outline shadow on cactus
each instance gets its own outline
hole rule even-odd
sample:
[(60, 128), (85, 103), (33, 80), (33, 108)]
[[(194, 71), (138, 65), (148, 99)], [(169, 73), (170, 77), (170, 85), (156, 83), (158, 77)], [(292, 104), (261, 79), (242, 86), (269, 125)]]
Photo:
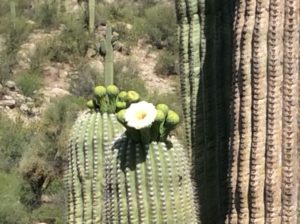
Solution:
[(186, 150), (173, 138), (167, 137), (179, 122), (179, 116), (166, 105), (162, 104), (156, 105), (140, 100), (139, 94), (134, 91), (121, 91), (114, 85), (94, 87), (94, 98), (86, 103), (90, 110), (83, 113), (76, 122), (70, 139), (69, 160), (69, 165), (66, 177), (68, 189), (68, 223), (168, 223), (197, 223), (197, 218), (193, 187), (190, 175), (190, 169), (186, 155)]

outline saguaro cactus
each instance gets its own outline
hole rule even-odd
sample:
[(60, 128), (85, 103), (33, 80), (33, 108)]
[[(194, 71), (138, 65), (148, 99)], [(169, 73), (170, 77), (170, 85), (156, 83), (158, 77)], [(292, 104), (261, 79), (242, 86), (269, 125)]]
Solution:
[(227, 223), (297, 223), (297, 204), (299, 165), (297, 153), (297, 128), (299, 88), (299, 0), (271, 1), (250, 0), (246, 1), (237, 1), (236, 9), (234, 34), (235, 40), (233, 89), (232, 116), (232, 128), (230, 150), (230, 206)]
[[(280, 1), (276, 0), (265, 1), (261, 0), (240, 0), (235, 2), (233, 62), (231, 121), (228, 179), (229, 191), (229, 206), (226, 223), (297, 223), (297, 210), (299, 158), (297, 154), (299, 149), (299, 127), (297, 123), (299, 114), (299, 0)], [(185, 111), (186, 120), (190, 122), (191, 148), (192, 161), (203, 154), (206, 161), (200, 159), (195, 164), (195, 174), (197, 182), (205, 180), (208, 175), (214, 181), (217, 176), (222, 177), (220, 169), (215, 176), (205, 161), (216, 165), (222, 161), (221, 152), (218, 146), (227, 130), (226, 126), (220, 125), (220, 109), (217, 105), (221, 102), (218, 73), (228, 65), (228, 61), (221, 61), (220, 55), (231, 56), (225, 44), (231, 38), (227, 31), (229, 27), (226, 18), (230, 18), (230, 8), (223, 7), (224, 11), (220, 11), (220, 0), (198, 2), (200, 13), (195, 10), (196, 1), (177, 1), (177, 10), (181, 48), (182, 86), (187, 86), (187, 91), (183, 91)], [(198, 188), (202, 209), (201, 219), (205, 223), (222, 223), (223, 219), (215, 218), (207, 219), (205, 206), (213, 207), (222, 214), (222, 203), (209, 203), (201, 195), (202, 189)], [(203, 104), (203, 114), (195, 112), (193, 101), (195, 95), (192, 84), (199, 79), (194, 77), (193, 69), (202, 65), (200, 94), (197, 100), (199, 107)], [(193, 45), (194, 37), (205, 54), (200, 54), (204, 59), (203, 63), (193, 64)], [(200, 41), (196, 38), (200, 35), (193, 33), (193, 24), (197, 24), (197, 17), (199, 17), (202, 30)], [(220, 188), (214, 188), (216, 193), (214, 198), (218, 198), (223, 189), (219, 181)], [(216, 149), (215, 158), (210, 157), (212, 148)], [(204, 138), (194, 132), (204, 131)], [(193, 144), (204, 141), (198, 148)], [(201, 45), (201, 39), (205, 39), (205, 45)], [(205, 185), (202, 191), (209, 191)], [(232, 1), (228, 1), (226, 5), (231, 5)], [(205, 124), (214, 124), (210, 128)], [(219, 30), (223, 25), (224, 31)], [(219, 21), (220, 15), (223, 20)]]
[[(103, 87), (99, 86), (95, 88), (95, 99), (86, 103), (91, 110), (83, 114), (77, 121), (74, 126), (70, 141), (68, 174), (66, 177), (68, 189), (68, 223), (150, 223), (182, 223), (197, 224), (197, 213), (193, 187), (190, 175), (190, 168), (186, 155), (186, 151), (175, 139), (167, 140), (167, 136), (179, 121), (178, 115), (163, 104), (157, 105), (157, 109), (151, 104), (144, 102), (136, 103), (139, 99), (139, 95), (133, 91), (119, 93), (115, 86)], [(126, 127), (126, 132), (120, 137), (121, 124)], [(113, 113), (118, 110), (117, 118), (121, 122), (118, 123), (114, 114), (107, 114), (107, 112)]]
[(113, 84), (114, 78), (113, 73), (114, 75), (113, 61), (113, 57), (112, 34), (112, 30), (111, 25), (108, 24), (106, 28), (106, 35), (105, 40), (101, 42), (100, 49), (105, 58), (105, 59), (104, 73), (105, 77), (109, 77), (105, 80), (105, 86)]
[(227, 192), (226, 188), (227, 172), (227, 145), (229, 129), (229, 110), (228, 108), (229, 102), (231, 67), (231, 49), (232, 11), (233, 5), (231, 0), (224, 1), (216, 0), (176, 0), (176, 9), (179, 32), (179, 41), (181, 77), (181, 88), (185, 122), (187, 143), (189, 147), (189, 153), (192, 164), (194, 168), (193, 173), (196, 183), (196, 188), (198, 196), (200, 209), (200, 220), (204, 223), (222, 223), (225, 219), (227, 208)]
[(89, 31), (91, 34), (94, 33), (95, 27), (95, 0), (89, 0), (88, 3), (88, 8), (89, 24)]

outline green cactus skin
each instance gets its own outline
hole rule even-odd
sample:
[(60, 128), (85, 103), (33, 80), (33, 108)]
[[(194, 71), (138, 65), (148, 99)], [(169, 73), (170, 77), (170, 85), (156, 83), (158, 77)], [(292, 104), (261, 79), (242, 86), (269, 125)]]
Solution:
[(229, 213), (227, 217), (227, 223), (269, 223), (273, 224), (286, 223), (298, 224), (297, 215), (299, 182), (298, 177), (299, 169), (297, 135), (299, 135), (299, 128), (297, 131), (297, 119), (299, 115), (299, 24), (299, 0), (271, 1), (249, 0), (237, 2), (235, 15), (234, 44), (235, 48), (234, 57), (232, 117), (232, 127), (230, 147), (229, 186), (230, 197), (229, 204)]
[(68, 193), (68, 223), (76, 223), (80, 224), (85, 223), (103, 223), (104, 216), (101, 212), (104, 208), (103, 201), (104, 197), (103, 192), (103, 188), (105, 184), (104, 174), (105, 155), (109, 153), (112, 140), (117, 137), (123, 132), (123, 128), (121, 124), (119, 124), (114, 115), (105, 113), (102, 115), (98, 112), (84, 112), (77, 120), (73, 128), (70, 140), (69, 153), (69, 160), (67, 173), (66, 177)]
[(189, 164), (185, 149), (173, 138), (167, 142), (154, 142), (147, 144), (136, 143), (125, 135), (119, 136), (123, 129), (116, 119), (115, 115), (105, 113), (102, 115), (98, 112), (86, 112), (77, 119), (70, 139), (68, 168), (66, 178), (68, 193), (68, 223), (150, 223), (178, 223), (197, 224), (197, 206), (195, 200), (193, 185), (191, 180)]
[(146, 145), (134, 142), (124, 135), (116, 140), (112, 151), (107, 160), (112, 162), (106, 164), (106, 179), (105, 204), (105, 218), (104, 223), (179, 223), (194, 224), (198, 223), (197, 219), (195, 202), (193, 192), (193, 187), (190, 176), (188, 161), (185, 150), (180, 146), (176, 140), (172, 140), (172, 143), (153, 142)]
[(92, 35), (94, 33), (95, 27), (95, 0), (89, 0), (88, 3), (88, 8), (89, 24), (89, 31)]
[(112, 85), (114, 81), (114, 75), (113, 60), (113, 56), (112, 37), (112, 29), (110, 25), (107, 25), (106, 31), (105, 46), (105, 61), (104, 70), (105, 82), (105, 86)]
[(10, 4), (10, 11), (11, 21), (13, 22), (13, 26), (15, 27), (16, 13), (16, 3), (13, 1), (11, 1)]
[(186, 135), (190, 158), (193, 168), (193, 177), (196, 183), (196, 188), (199, 201), (200, 213), (200, 220), (204, 223), (223, 223), (225, 219), (227, 210), (227, 169), (228, 163), (227, 150), (229, 130), (229, 109), (231, 66), (231, 38), (233, 1), (229, 0), (224, 1), (218, 0), (176, 0), (176, 9), (178, 26), (181, 86), (181, 90), (183, 105)]

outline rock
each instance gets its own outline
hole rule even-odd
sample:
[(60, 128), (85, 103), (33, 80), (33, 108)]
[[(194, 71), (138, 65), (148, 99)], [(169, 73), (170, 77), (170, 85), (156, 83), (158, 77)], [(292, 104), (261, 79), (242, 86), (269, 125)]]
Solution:
[(95, 49), (93, 48), (89, 48), (87, 51), (86, 56), (90, 58), (96, 56), (97, 53)]
[(104, 70), (104, 66), (102, 62), (99, 60), (92, 60), (88, 62), (89, 67), (93, 73), (94, 72), (96, 74), (103, 74)]
[(11, 90), (15, 90), (16, 87), (16, 83), (14, 81), (8, 80), (5, 84), (6, 87)]
[(58, 77), (59, 75), (59, 69), (56, 67), (52, 66), (48, 66), (44, 68), (43, 71), (43, 75), (45, 76)]
[(3, 107), (5, 107), (14, 108), (16, 104), (16, 101), (14, 100), (1, 100), (0, 102), (0, 106)]
[(20, 107), (21, 112), (26, 113), (26, 114), (30, 113), (30, 109), (27, 104), (22, 104)]
[(2, 99), (5, 100), (14, 100), (13, 96), (8, 95), (4, 95)]
[(4, 88), (0, 83), (0, 92), (2, 92)]

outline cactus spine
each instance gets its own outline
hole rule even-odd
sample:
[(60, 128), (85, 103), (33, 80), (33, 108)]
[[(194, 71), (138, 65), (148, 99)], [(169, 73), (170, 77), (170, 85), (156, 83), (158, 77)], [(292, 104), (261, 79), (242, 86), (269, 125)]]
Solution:
[(95, 27), (95, 0), (89, 0), (88, 3), (88, 8), (89, 24), (89, 31), (92, 35), (94, 33)]

